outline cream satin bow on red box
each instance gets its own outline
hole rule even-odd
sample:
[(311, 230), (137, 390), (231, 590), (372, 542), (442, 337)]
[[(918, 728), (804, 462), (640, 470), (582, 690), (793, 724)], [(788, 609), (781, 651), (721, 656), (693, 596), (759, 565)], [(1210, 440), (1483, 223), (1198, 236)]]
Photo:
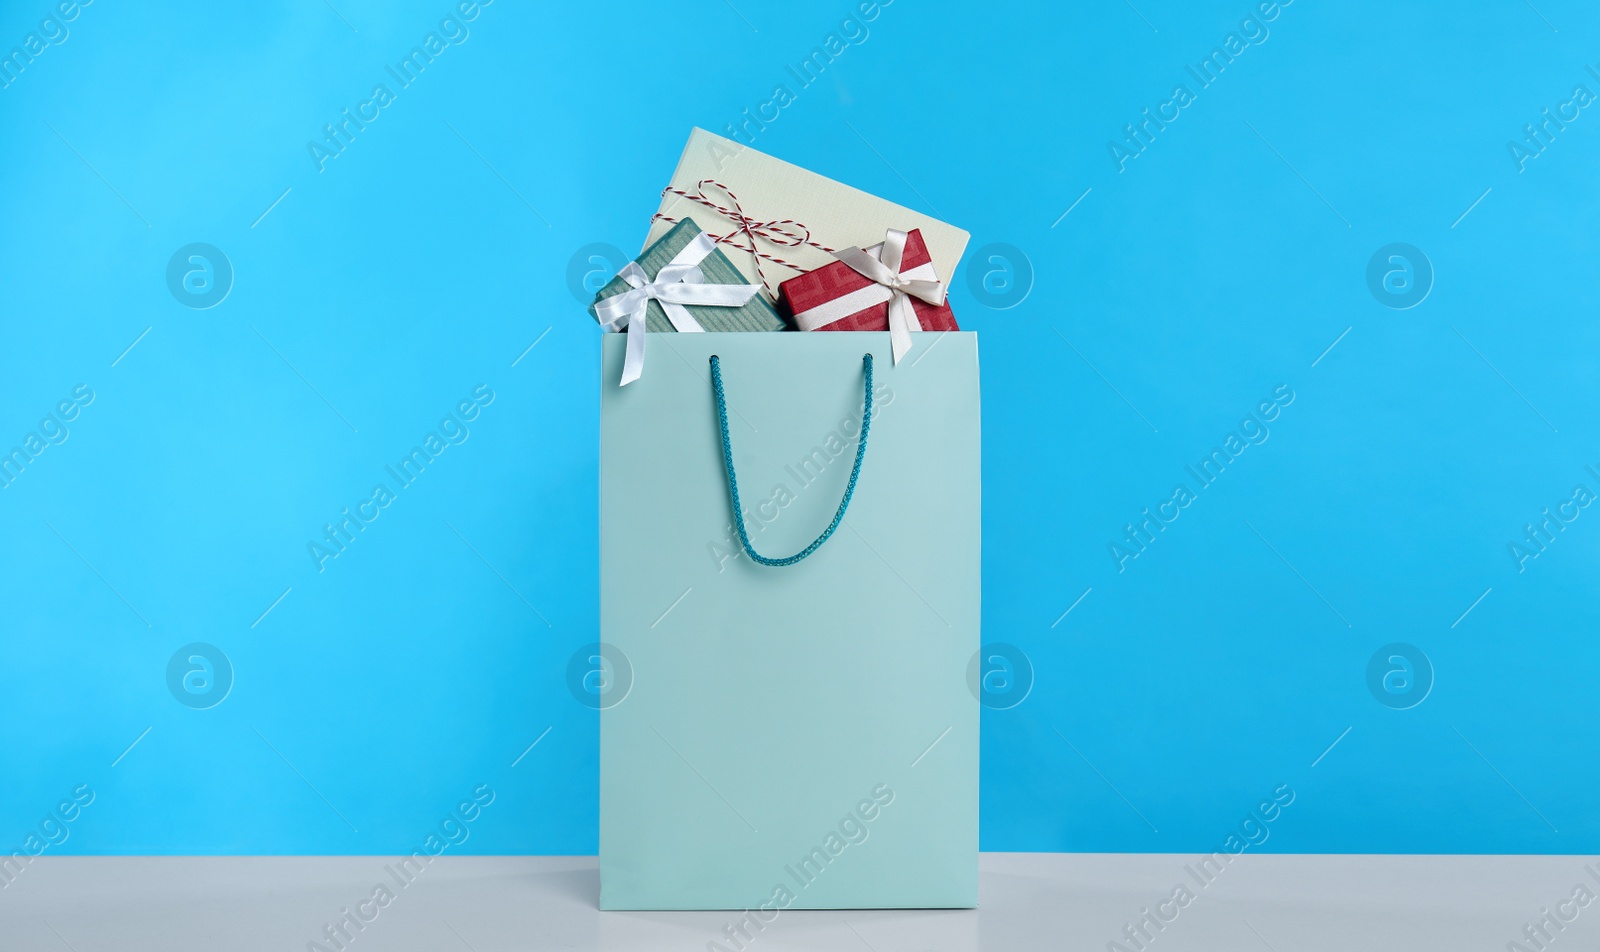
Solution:
[(815, 330), (870, 307), (887, 301), (893, 361), (898, 362), (911, 345), (910, 332), (923, 330), (911, 300), (912, 296), (934, 306), (944, 305), (945, 290), (930, 261), (909, 269), (901, 270), (908, 232), (888, 228), (885, 242), (871, 249), (849, 248), (833, 253), (834, 257), (874, 283), (793, 315), (796, 325), (802, 331)]

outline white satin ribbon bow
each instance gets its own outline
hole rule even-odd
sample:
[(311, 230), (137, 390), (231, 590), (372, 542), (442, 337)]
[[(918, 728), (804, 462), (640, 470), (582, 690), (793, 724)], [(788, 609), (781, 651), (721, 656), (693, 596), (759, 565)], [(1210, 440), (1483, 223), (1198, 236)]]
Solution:
[(699, 265), (716, 247), (711, 235), (700, 233), (650, 280), (638, 262), (631, 262), (618, 273), (631, 289), (595, 303), (595, 313), (603, 329), (610, 332), (626, 332), (628, 336), (624, 366), (619, 386), (626, 385), (641, 377), (644, 361), (646, 323), (649, 301), (657, 300), (677, 332), (703, 332), (702, 328), (684, 305), (734, 307), (745, 305), (760, 289), (760, 285), (733, 285), (707, 284)]
[[(836, 258), (877, 285), (865, 290), (874, 292), (875, 303), (884, 299), (882, 289), (887, 289), (889, 327), (893, 360), (897, 363), (911, 347), (910, 332), (923, 330), (910, 298), (914, 297), (934, 306), (943, 305), (945, 298), (944, 285), (939, 281), (931, 262), (902, 272), (901, 265), (907, 239), (907, 232), (888, 228), (885, 241), (874, 249), (864, 250), (854, 247), (833, 253)], [(869, 304), (845, 312), (855, 313)]]

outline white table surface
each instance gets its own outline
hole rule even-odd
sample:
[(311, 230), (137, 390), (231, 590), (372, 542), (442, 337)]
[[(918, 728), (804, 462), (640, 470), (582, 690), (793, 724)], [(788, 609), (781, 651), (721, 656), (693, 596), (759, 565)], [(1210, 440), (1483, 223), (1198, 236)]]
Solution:
[[(724, 912), (626, 913), (597, 911), (598, 873), (594, 857), (440, 857), (343, 947), (358, 952), (496, 952), (500, 950), (705, 950), (714, 938), (734, 952), (804, 950), (915, 952), (974, 950), (1105, 950), (1114, 938), (1137, 950), (1122, 934), (1125, 926), (1186, 883), (1194, 897), (1146, 946), (1152, 952), (1297, 952), (1373, 950), (1504, 951), (1529, 923), (1570, 898), (1580, 882), (1600, 896), (1600, 858), (1583, 856), (1329, 856), (1246, 854), (1204, 888), (1185, 871), (1198, 856), (1162, 854), (995, 854), (981, 855), (981, 906), (977, 911), (785, 911), (741, 950), (721, 935), (734, 914)], [(0, 948), (9, 952), (200, 952), (299, 952), (314, 939), (333, 950), (322, 928), (390, 879), (383, 856), (355, 857), (40, 857), (0, 893)], [(1552, 952), (1593, 950), (1600, 938), (1600, 901), (1581, 910), (1549, 946)]]

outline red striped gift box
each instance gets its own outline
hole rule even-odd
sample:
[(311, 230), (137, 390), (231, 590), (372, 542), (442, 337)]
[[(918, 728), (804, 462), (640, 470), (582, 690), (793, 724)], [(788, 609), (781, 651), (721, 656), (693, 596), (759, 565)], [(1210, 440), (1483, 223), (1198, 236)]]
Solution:
[[(843, 262), (838, 261), (782, 282), (779, 287), (780, 298), (799, 330), (856, 331), (889, 331), (888, 304), (891, 297), (890, 290), (859, 273)], [(906, 279), (939, 280), (919, 229), (908, 231), (900, 275)], [(938, 307), (912, 297), (912, 303), (921, 329), (925, 331), (954, 331), (960, 330), (947, 301)], [(865, 250), (877, 258), (882, 247), (881, 243)]]

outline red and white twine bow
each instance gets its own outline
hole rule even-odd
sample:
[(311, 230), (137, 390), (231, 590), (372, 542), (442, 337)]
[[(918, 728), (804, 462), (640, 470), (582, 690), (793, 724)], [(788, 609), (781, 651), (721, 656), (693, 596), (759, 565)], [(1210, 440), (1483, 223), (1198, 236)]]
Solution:
[[(837, 254), (834, 250), (812, 240), (809, 228), (802, 223), (790, 220), (759, 221), (744, 214), (737, 197), (727, 186), (709, 178), (698, 182), (693, 192), (670, 186), (663, 190), (662, 195), (673, 194), (718, 214), (734, 224), (733, 231), (719, 235), (702, 228), (715, 242), (729, 245), (754, 256), (758, 275), (771, 298), (776, 300), (776, 291), (762, 268), (763, 259), (801, 273), (808, 269), (761, 249), (758, 241), (764, 241), (777, 248), (796, 248), (807, 246), (829, 254)], [(675, 224), (681, 220), (658, 212), (651, 220)], [(727, 204), (723, 204), (712, 196), (719, 189)]]

